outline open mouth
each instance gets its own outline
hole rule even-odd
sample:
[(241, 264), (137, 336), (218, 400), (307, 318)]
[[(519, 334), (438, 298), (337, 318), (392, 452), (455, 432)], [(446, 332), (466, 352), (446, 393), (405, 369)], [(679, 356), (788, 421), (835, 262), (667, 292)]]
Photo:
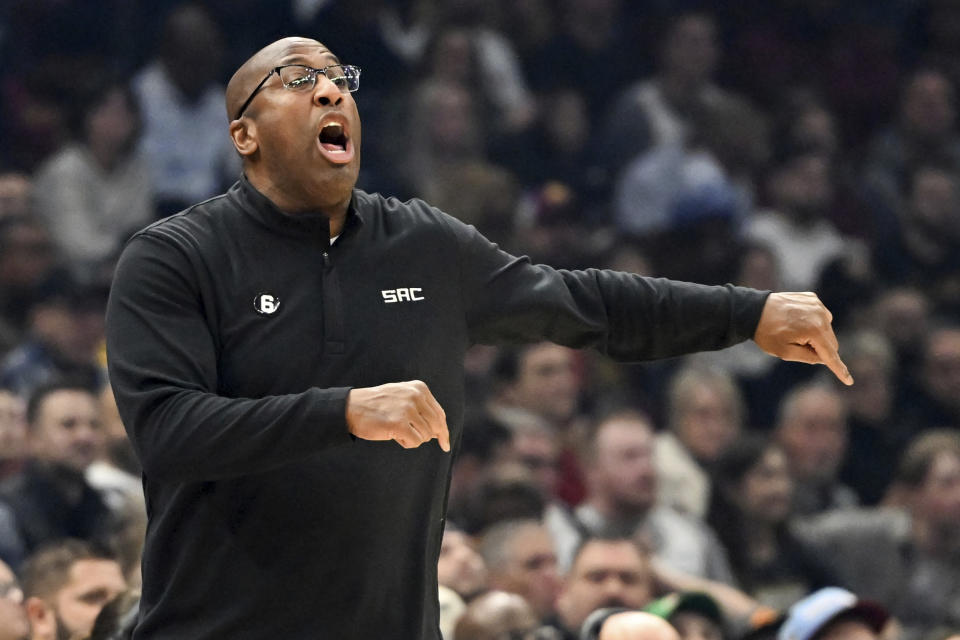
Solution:
[(318, 145), (321, 153), (331, 163), (339, 165), (347, 165), (354, 157), (354, 146), (347, 131), (344, 122), (334, 120), (323, 125), (318, 135)]

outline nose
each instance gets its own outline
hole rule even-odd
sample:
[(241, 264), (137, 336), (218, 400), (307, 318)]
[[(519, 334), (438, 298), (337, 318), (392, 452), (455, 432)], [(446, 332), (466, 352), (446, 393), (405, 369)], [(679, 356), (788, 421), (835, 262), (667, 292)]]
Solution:
[(315, 88), (314, 86), (313, 98), (315, 103), (322, 106), (337, 106), (341, 104), (344, 98), (344, 95), (337, 86), (322, 73), (318, 73)]

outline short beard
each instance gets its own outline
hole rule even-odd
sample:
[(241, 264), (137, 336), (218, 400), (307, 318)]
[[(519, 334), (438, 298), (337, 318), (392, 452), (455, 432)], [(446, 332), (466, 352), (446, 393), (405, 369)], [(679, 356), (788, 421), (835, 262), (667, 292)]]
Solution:
[(75, 634), (68, 629), (66, 624), (59, 615), (59, 612), (54, 609), (53, 613), (56, 624), (56, 633), (55, 640), (71, 640), (79, 636), (79, 634)]

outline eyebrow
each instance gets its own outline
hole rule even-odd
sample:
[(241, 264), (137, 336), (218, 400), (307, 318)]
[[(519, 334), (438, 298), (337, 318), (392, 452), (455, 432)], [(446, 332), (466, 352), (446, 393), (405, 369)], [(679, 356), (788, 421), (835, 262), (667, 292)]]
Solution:
[[(301, 54), (292, 54), (280, 59), (278, 66), (282, 66), (290, 64), (302, 64), (306, 66), (310, 66), (308, 59)], [(331, 52), (327, 51), (320, 55), (328, 56), (333, 60), (333, 64), (339, 65), (342, 64), (338, 57)]]

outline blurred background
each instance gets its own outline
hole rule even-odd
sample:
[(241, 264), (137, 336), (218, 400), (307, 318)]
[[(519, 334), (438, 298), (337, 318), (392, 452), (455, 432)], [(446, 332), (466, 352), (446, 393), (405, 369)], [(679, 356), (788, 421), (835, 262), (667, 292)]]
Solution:
[[(855, 386), (841, 389), (818, 368), (773, 361), (752, 345), (656, 363), (625, 365), (546, 344), (517, 349), (473, 348), (466, 361), (471, 416), (452, 479), (450, 521), (470, 560), (444, 574), (462, 606), (493, 587), (522, 595), (540, 619), (571, 630), (584, 617), (565, 610), (579, 539), (603, 531), (644, 538), (644, 557), (691, 575), (735, 587), (758, 603), (780, 611), (821, 585), (838, 584), (880, 602), (896, 615), (904, 639), (939, 638), (960, 627), (960, 160), (957, 90), (960, 74), (960, 0), (206, 0), (5, 0), (0, 6), (0, 541), (0, 558), (17, 572), (40, 547), (70, 537), (108, 547), (134, 586), (144, 519), (137, 461), (118, 419), (104, 371), (103, 312), (114, 262), (132, 231), (227, 189), (239, 177), (240, 163), (228, 137), (222, 91), (233, 70), (263, 45), (285, 35), (313, 36), (363, 73), (357, 99), (365, 133), (360, 188), (405, 198), (418, 197), (471, 224), (509, 251), (562, 268), (602, 267), (713, 284), (734, 283), (768, 290), (815, 290), (830, 309)], [(518, 520), (538, 522), (547, 532), (553, 565), (537, 578), (540, 594), (498, 576)], [(659, 573), (650, 594), (621, 604), (638, 607), (668, 587)], [(668, 548), (678, 535), (690, 545)]]

